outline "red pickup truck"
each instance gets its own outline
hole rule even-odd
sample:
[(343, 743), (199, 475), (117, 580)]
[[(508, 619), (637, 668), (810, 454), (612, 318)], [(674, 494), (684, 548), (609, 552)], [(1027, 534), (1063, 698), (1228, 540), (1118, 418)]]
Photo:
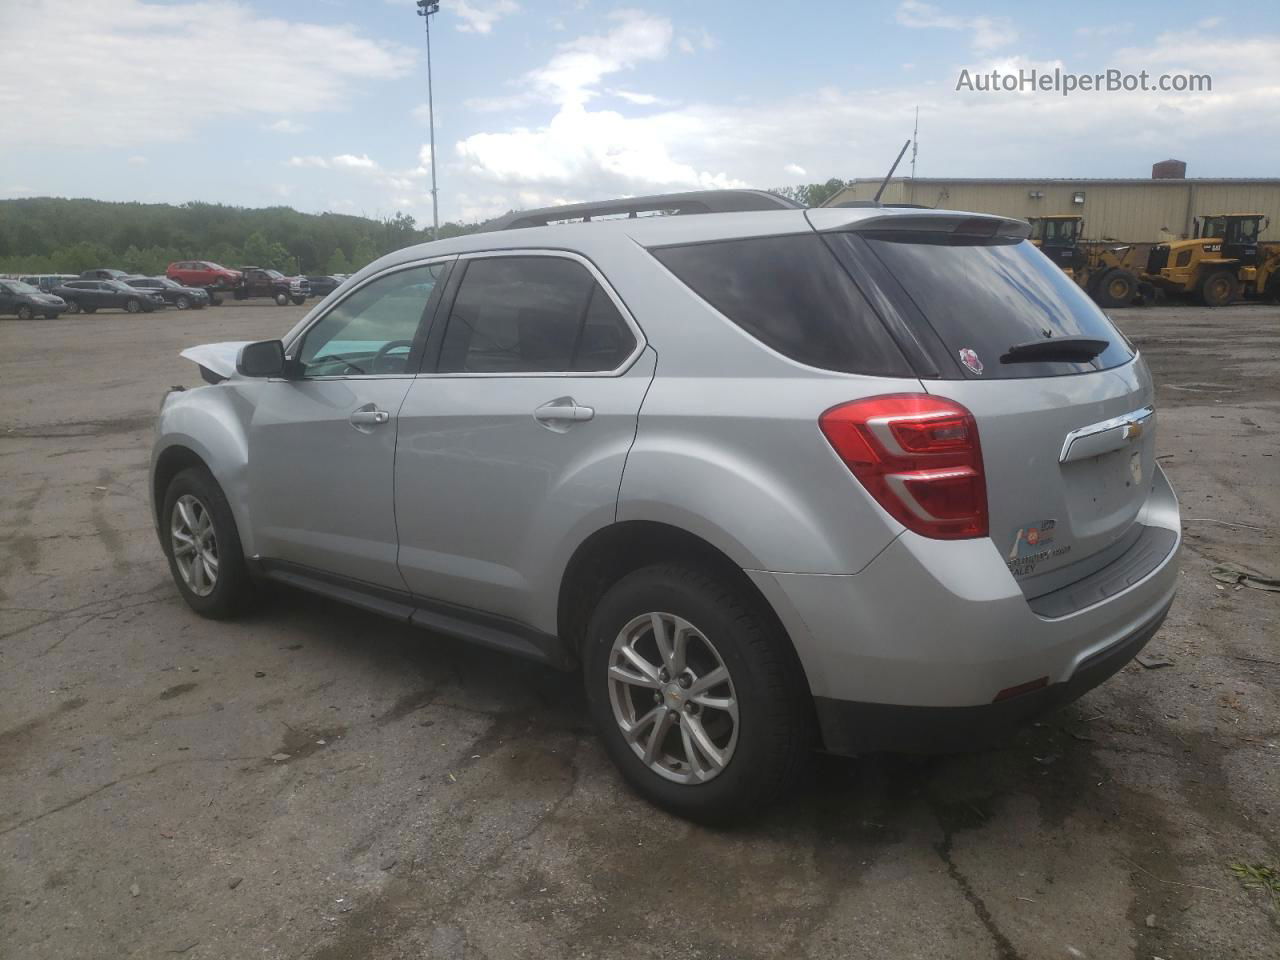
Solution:
[(208, 292), (211, 305), (216, 306), (222, 303), (222, 298), (219, 294), (232, 291), (241, 286), (243, 279), (240, 271), (229, 269), (210, 261), (191, 260), (170, 263), (166, 271), (166, 276), (186, 286), (199, 287), (203, 288)]

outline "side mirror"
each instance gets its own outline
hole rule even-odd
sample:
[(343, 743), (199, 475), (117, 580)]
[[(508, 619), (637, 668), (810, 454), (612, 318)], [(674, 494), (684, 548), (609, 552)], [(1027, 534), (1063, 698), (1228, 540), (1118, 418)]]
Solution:
[(257, 378), (284, 377), (286, 364), (283, 343), (279, 340), (270, 340), (247, 344), (241, 349), (237, 358), (236, 369), (238, 374), (245, 377)]

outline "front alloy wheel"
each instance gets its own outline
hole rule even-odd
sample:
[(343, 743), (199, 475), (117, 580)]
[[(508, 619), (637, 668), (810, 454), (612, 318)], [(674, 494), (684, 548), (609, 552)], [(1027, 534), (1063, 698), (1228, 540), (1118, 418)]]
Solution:
[(178, 571), (188, 589), (198, 597), (208, 597), (217, 585), (219, 562), (217, 541), (212, 518), (206, 506), (192, 494), (183, 494), (175, 503), (172, 513), (170, 531), (172, 554)]
[(732, 758), (737, 744), (739, 724), (738, 703), (730, 674), (715, 646), (697, 627), (672, 613), (654, 612), (635, 617), (619, 633), (612, 646), (609, 669), (609, 694), (614, 718), (631, 749), (651, 771), (664, 778), (682, 784), (704, 783), (720, 775)]

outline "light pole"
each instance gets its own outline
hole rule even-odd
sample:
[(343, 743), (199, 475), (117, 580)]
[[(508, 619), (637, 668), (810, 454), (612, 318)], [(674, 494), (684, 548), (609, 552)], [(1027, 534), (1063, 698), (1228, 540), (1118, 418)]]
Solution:
[(428, 102), (430, 139), (431, 189), (433, 212), (433, 240), (439, 240), (438, 197), (435, 148), (434, 139), (434, 120), (430, 40), (430, 20), (432, 15), (439, 11), (439, 0), (417, 0), (417, 14), (423, 18), (426, 30), (428, 89)]

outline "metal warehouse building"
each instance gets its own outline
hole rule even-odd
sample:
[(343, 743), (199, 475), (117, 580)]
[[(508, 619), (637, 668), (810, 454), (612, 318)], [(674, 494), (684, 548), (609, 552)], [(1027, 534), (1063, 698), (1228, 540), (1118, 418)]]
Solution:
[[(899, 178), (891, 180), (880, 200), (886, 203), (905, 203), (997, 214), (1024, 219), (1045, 215), (1078, 214), (1084, 217), (1083, 235), (1090, 239), (1114, 239), (1132, 242), (1145, 242), (1192, 236), (1194, 217), (1222, 213), (1263, 213), (1272, 221), (1261, 238), (1280, 241), (1280, 178), (1248, 179), (969, 179)], [(826, 206), (873, 199), (882, 179), (857, 179), (829, 200)]]

